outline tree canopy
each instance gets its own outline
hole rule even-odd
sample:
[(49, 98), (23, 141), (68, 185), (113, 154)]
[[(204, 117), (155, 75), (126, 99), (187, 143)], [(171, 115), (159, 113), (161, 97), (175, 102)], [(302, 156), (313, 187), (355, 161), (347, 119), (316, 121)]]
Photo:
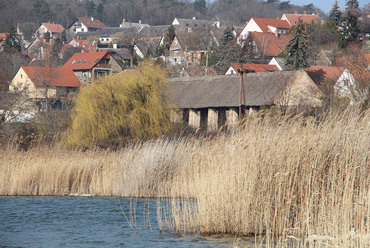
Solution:
[(287, 55), (286, 66), (291, 69), (299, 69), (308, 67), (307, 56), (308, 47), (307, 42), (308, 38), (307, 36), (306, 25), (307, 24), (303, 23), (302, 19), (299, 19), (298, 23), (294, 26), (292, 28), (292, 36), (286, 48), (287, 52)]
[(171, 127), (170, 120), (170, 100), (171, 94), (163, 70), (158, 66), (149, 63), (145, 63), (136, 70), (128, 70), (114, 76), (102, 78), (96, 82), (82, 87), (75, 100), (75, 106), (73, 110), (71, 126), (65, 136), (67, 144), (73, 147), (87, 147), (104, 145), (109, 146), (135, 139), (145, 139), (159, 136), (169, 131)]

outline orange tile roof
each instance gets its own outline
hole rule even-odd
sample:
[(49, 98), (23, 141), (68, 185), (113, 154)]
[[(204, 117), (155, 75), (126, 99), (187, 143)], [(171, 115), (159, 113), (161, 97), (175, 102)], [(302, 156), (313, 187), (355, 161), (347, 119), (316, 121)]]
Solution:
[(92, 28), (101, 29), (105, 27), (106, 27), (100, 20), (93, 18), (93, 21), (92, 18), (85, 18), (77, 17), (77, 19), (78, 19), (88, 28)]
[(62, 66), (65, 67), (69, 68), (72, 70), (90, 70), (102, 59), (107, 55), (109, 55), (110, 54), (106, 51), (99, 51), (95, 52), (77, 53), (76, 53)]
[(298, 21), (300, 18), (305, 23), (311, 24), (312, 22), (317, 23), (321, 23), (321, 20), (319, 16), (314, 14), (285, 14), (286, 18), (287, 18), (289, 23), (291, 26), (295, 25)]
[(21, 66), (25, 72), (29, 77), (34, 84), (38, 86), (44, 86), (44, 84), (50, 83), (50, 86), (65, 87), (80, 87), (81, 84), (76, 76), (73, 71), (67, 68), (37, 67), (25, 66)]
[(10, 33), (0, 33), (0, 43), (1, 45), (5, 44), (6, 39), (9, 34)]
[(370, 54), (363, 54), (365, 55), (357, 56), (343, 56), (334, 62), (338, 66), (347, 66), (353, 64), (357, 64), (370, 66)]
[(93, 45), (93, 41), (86, 40), (77, 38), (74, 38), (72, 39), (78, 43), (78, 47), (84, 47), (88, 48), (90, 47), (92, 49), (97, 49), (97, 45)]
[(47, 29), (53, 33), (61, 33), (65, 30), (63, 26), (59, 24), (43, 23), (42, 23)]
[[(276, 65), (262, 64), (252, 64), (242, 63), (242, 68), (245, 69), (254, 71), (256, 73), (264, 72), (268, 72), (279, 71), (278, 67)], [(231, 63), (231, 65), (236, 71), (240, 70), (241, 66), (241, 64), (239, 63)]]
[(9, 35), (9, 33), (0, 33), (0, 40), (4, 40), (8, 37), (6, 36)]
[(278, 19), (260, 18), (253, 18), (255, 17), (251, 18), (256, 22), (257, 25), (261, 28), (263, 32), (271, 32), (271, 31), (268, 26), (277, 27), (275, 28), (281, 29), (285, 29), (289, 30), (291, 27), (287, 21), (285, 20)]
[(289, 34), (280, 34), (279, 38), (273, 33), (272, 33), (250, 32), (250, 36), (251, 35), (253, 40), (256, 44), (258, 48), (262, 55), (267, 56), (275, 56), (279, 55), (282, 51), (284, 51), (290, 39), (291, 35)]
[(306, 69), (306, 71), (313, 81), (317, 84), (321, 84), (321, 82), (327, 79), (330, 79), (335, 81), (336, 82), (340, 77), (343, 73), (345, 68), (341, 67), (323, 66), (310, 66), (310, 67)]

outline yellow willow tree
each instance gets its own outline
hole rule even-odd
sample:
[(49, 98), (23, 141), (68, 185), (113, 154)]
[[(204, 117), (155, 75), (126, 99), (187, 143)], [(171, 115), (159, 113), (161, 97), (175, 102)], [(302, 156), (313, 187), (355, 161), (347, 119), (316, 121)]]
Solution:
[(71, 127), (65, 134), (65, 140), (68, 146), (75, 147), (109, 146), (120, 144), (129, 140), (138, 139), (145, 139), (157, 137), (171, 130), (170, 114), (171, 108), (171, 91), (169, 87), (163, 71), (160, 67), (148, 62), (146, 62), (136, 70), (125, 71), (119, 74), (101, 79), (89, 85), (82, 87), (75, 100), (75, 105), (71, 117)]

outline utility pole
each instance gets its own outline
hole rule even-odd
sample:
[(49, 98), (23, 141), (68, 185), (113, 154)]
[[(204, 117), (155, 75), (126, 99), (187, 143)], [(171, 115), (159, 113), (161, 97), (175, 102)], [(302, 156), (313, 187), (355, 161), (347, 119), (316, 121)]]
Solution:
[(247, 68), (243, 68), (243, 63), (240, 63), (240, 68), (236, 70), (240, 73), (241, 78), (240, 83), (240, 87), (239, 106), (239, 119), (242, 119), (243, 115), (243, 112), (245, 115), (246, 111), (246, 100), (245, 89), (244, 78), (244, 74), (252, 72), (254, 72), (255, 71)]

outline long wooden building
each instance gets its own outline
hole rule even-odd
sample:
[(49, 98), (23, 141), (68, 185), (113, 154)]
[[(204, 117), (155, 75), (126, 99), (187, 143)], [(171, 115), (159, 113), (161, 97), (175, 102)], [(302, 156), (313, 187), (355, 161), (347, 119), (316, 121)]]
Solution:
[[(174, 102), (180, 111), (176, 119), (196, 128), (200, 128), (204, 130), (215, 131), (226, 126), (234, 126), (237, 122), (239, 118), (239, 108), (248, 110), (242, 115), (247, 115), (254, 111), (263, 107), (280, 106), (297, 106), (302, 105), (317, 106), (321, 103), (319, 99), (320, 93), (317, 86), (304, 70), (297, 71), (280, 71), (264, 73), (252, 73), (244, 75), (244, 91), (243, 90), (241, 77), (234, 75), (226, 75), (210, 77), (175, 78), (169, 79), (170, 86), (174, 89)], [(242, 91), (245, 92), (245, 103), (244, 97), (240, 97)]]

